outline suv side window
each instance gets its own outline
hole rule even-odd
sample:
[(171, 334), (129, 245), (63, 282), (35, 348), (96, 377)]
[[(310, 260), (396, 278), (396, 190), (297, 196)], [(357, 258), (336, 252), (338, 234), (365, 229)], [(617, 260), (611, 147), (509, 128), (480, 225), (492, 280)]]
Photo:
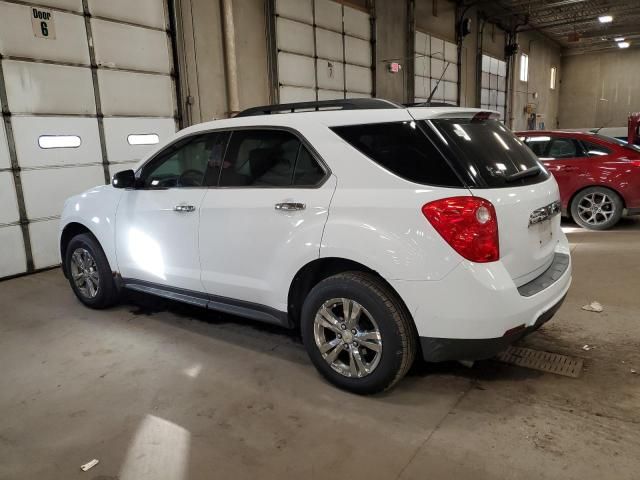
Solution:
[(392, 123), (369, 124), (335, 127), (331, 128), (335, 133), (374, 162), (402, 178), (415, 183), (453, 187), (463, 186), (461, 181), (445, 159), (427, 137), (414, 122), (394, 122)]
[(266, 130), (252, 129), (233, 131), (224, 160), (220, 177), (219, 186), (224, 187), (288, 187), (293, 185), (304, 186), (312, 186), (318, 183), (324, 176), (324, 170), (311, 155), (296, 136), (289, 132), (280, 130)]
[(138, 181), (139, 188), (154, 189), (193, 187), (201, 187), (207, 185), (205, 180), (209, 164), (214, 156), (222, 157), (227, 135), (224, 131), (223, 133), (209, 133), (185, 138), (169, 146), (148, 163), (142, 167)]
[(586, 141), (582, 140), (582, 142), (584, 149), (587, 153), (588, 156), (602, 156), (609, 155), (613, 152), (611, 150), (601, 145)]
[(557, 159), (584, 157), (584, 152), (578, 142), (570, 138), (558, 137), (552, 139), (546, 156)]

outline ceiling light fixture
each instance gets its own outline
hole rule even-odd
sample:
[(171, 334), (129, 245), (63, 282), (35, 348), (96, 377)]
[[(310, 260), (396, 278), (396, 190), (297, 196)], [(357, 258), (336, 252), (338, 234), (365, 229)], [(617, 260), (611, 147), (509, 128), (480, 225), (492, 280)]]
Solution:
[(629, 42), (618, 42), (618, 44), (617, 44), (619, 48), (627, 48), (631, 45), (630, 44)]
[(613, 17), (610, 15), (602, 15), (604, 16), (599, 16), (598, 19), (600, 23), (609, 23), (613, 21)]

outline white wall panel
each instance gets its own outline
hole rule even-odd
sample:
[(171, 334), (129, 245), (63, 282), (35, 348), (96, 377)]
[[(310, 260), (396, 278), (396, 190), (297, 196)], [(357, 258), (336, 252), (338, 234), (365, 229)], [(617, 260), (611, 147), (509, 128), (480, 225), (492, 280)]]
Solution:
[(373, 86), (372, 81), (371, 69), (369, 68), (346, 64), (346, 89), (351, 92), (365, 93), (369, 94), (372, 93)]
[(95, 103), (91, 71), (87, 68), (4, 60), (3, 65), (9, 108), (12, 113), (61, 113), (96, 114)]
[(444, 40), (434, 37), (430, 37), (430, 41), (431, 55), (441, 59), (445, 58), (444, 57)]
[(343, 99), (345, 98), (343, 90), (335, 91), (337, 90), (324, 90), (320, 89), (319, 91), (318, 89), (318, 100), (330, 100)]
[(444, 85), (444, 99), (446, 102), (455, 103), (457, 99), (457, 84), (454, 82), (450, 82), (446, 81), (441, 83), (445, 84)]
[(0, 245), (3, 245), (0, 249), (0, 276), (7, 276), (19, 274), (26, 271), (26, 260), (22, 234), (20, 226), (12, 226), (8, 227), (0, 227)]
[(343, 62), (343, 46), (342, 35), (338, 33), (318, 28), (315, 29), (316, 35), (316, 49), (318, 57)]
[(82, 16), (56, 11), (52, 11), (55, 27), (55, 38), (41, 38), (34, 35), (31, 22), (32, 12), (31, 8), (27, 6), (0, 2), (0, 54), (64, 62), (90, 64), (84, 21)]
[(116, 19), (133, 23), (159, 28), (166, 28), (167, 22), (165, 15), (164, 2), (161, 0), (137, 0), (133, 1), (129, 0), (88, 0), (89, 8), (92, 15)]
[(95, 48), (96, 62), (99, 66), (103, 66), (166, 73), (171, 73), (171, 63), (166, 33), (161, 31), (127, 25), (103, 20), (91, 19), (92, 30)]
[(317, 59), (317, 74), (318, 88), (322, 89), (337, 90), (341, 91), (343, 97), (344, 81), (344, 68), (343, 63), (327, 61), (329, 60)]
[(29, 224), (29, 228), (34, 265), (36, 269), (56, 265), (60, 263), (58, 243), (57, 240), (59, 220), (54, 218), (54, 220), (40, 221)]
[[(19, 163), (22, 168), (49, 166), (60, 166), (93, 163), (101, 163), (102, 159), (97, 120), (93, 118), (16, 116), (12, 119), (16, 151)], [(38, 140), (41, 135), (72, 135), (80, 137), (81, 143), (79, 147), (73, 148), (49, 148), (45, 149), (40, 147)]]
[(315, 101), (315, 90), (308, 88), (293, 87), (287, 86), (280, 86), (280, 103), (304, 102), (305, 101)]
[(277, 20), (277, 25), (276, 32), (278, 49), (311, 56), (314, 56), (314, 49), (313, 26), (279, 17)]
[(369, 94), (358, 92), (348, 92), (350, 91), (346, 92), (346, 98), (371, 98), (371, 95)]
[(453, 82), (457, 82), (458, 80), (458, 67), (456, 63), (449, 63), (448, 67), (446, 67), (446, 71), (445, 71), (443, 79), (449, 81)]
[(30, 219), (54, 216), (60, 215), (64, 202), (68, 197), (79, 193), (91, 187), (104, 184), (104, 175), (102, 166), (85, 166), (87, 167), (59, 168), (32, 170), (26, 170), (21, 173), (27, 214)]
[(278, 54), (278, 66), (279, 80), (281, 84), (303, 87), (315, 88), (314, 58), (280, 52)]
[(104, 118), (104, 124), (107, 153), (110, 162), (129, 162), (141, 160), (151, 149), (157, 148), (157, 145), (131, 145), (128, 140), (128, 136), (132, 134), (158, 134), (160, 144), (172, 137), (175, 132), (175, 123), (173, 119), (163, 119), (117, 118)]
[(62, 9), (75, 11), (78, 12), (82, 12), (82, 0), (27, 0), (26, 3), (34, 4), (37, 6), (45, 6), (54, 7)]
[(3, 121), (0, 121), (0, 169), (10, 168), (11, 164), (9, 154), (8, 146), (5, 129)]
[(344, 32), (348, 35), (359, 37), (367, 40), (371, 38), (371, 30), (370, 17), (367, 13), (345, 6), (344, 9)]
[(101, 95), (102, 110), (105, 115), (144, 115), (173, 117), (175, 104), (172, 79), (166, 75), (143, 74), (118, 71), (98, 70), (98, 78)]
[(302, 21), (311, 24), (313, 23), (313, 17), (312, 4), (311, 0), (276, 0), (276, 10), (277, 14), (285, 17)]
[(13, 176), (12, 172), (0, 172), (0, 224), (4, 224), (17, 222), (19, 219), (19, 214), (18, 207), (14, 185)]
[(430, 78), (426, 77), (422, 77), (416, 76), (415, 81), (414, 88), (416, 97), (421, 97), (428, 98), (430, 94), (432, 88), (431, 86), (431, 82)]
[(445, 60), (449, 62), (456, 63), (457, 65), (457, 45), (453, 43), (447, 42), (445, 40), (444, 45), (444, 56)]
[(414, 72), (416, 76), (429, 77), (431, 71), (430, 64), (431, 62), (429, 57), (416, 57), (414, 63)]
[(414, 48), (416, 54), (428, 55), (430, 52), (430, 41), (429, 36), (422, 32), (416, 31), (415, 35), (415, 39)]
[(326, 28), (331, 30), (338, 31), (342, 31), (342, 6), (334, 1), (328, 0), (315, 0), (315, 22), (317, 26)]
[(345, 61), (348, 63), (370, 67), (372, 59), (371, 45), (370, 41), (364, 40), (349, 36), (345, 36)]

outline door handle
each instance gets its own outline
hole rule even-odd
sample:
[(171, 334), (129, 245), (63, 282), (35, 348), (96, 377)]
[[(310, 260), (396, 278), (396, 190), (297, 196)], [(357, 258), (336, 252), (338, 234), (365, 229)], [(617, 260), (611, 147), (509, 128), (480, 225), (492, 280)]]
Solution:
[(192, 212), (196, 210), (195, 206), (191, 205), (187, 205), (182, 204), (174, 206), (173, 210), (177, 212)]
[(275, 209), (281, 211), (297, 211), (304, 210), (307, 206), (303, 203), (289, 202), (282, 202), (284, 203), (279, 203), (275, 204)]

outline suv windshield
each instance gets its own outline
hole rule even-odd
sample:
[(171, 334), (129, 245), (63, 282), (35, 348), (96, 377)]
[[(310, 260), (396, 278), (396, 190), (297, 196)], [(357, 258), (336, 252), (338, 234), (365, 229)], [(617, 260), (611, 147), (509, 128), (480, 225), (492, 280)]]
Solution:
[[(549, 175), (532, 151), (497, 119), (482, 113), (458, 118), (441, 118), (424, 121), (427, 130), (436, 143), (441, 142), (444, 152), (450, 152), (453, 161), (459, 165), (469, 187), (480, 188), (492, 188), (509, 187), (539, 183), (547, 179)], [(433, 130), (437, 136), (432, 135)]]

